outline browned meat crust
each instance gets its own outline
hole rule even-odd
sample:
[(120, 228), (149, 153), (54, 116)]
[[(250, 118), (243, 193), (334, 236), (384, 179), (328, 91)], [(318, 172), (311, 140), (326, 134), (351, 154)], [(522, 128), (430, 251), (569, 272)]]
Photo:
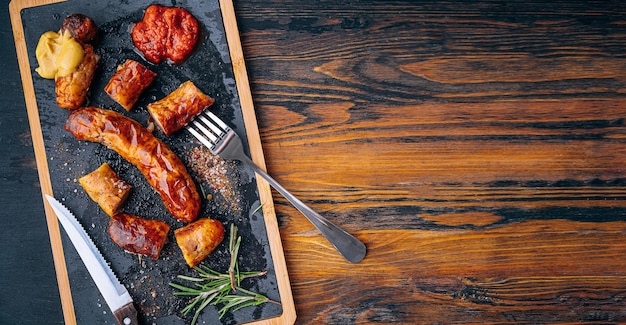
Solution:
[(145, 219), (131, 214), (122, 213), (116, 215), (111, 218), (108, 230), (110, 236), (116, 244), (125, 250), (132, 253), (146, 255), (157, 260), (164, 245), (167, 241), (167, 237), (170, 227), (162, 221)]
[(82, 14), (71, 14), (64, 18), (61, 28), (61, 31), (68, 31), (73, 38), (77, 41), (81, 43), (89, 43), (95, 41), (97, 37), (98, 29), (94, 21), (89, 17)]
[(121, 65), (120, 65), (103, 90), (113, 99), (128, 111), (130, 111), (138, 99), (140, 95), (152, 82), (156, 76), (156, 73), (148, 69), (136, 61), (128, 59)]
[(91, 199), (97, 203), (110, 217), (119, 213), (127, 199), (132, 187), (122, 180), (109, 165), (105, 161), (99, 168), (88, 174), (78, 179), (79, 182)]
[(89, 88), (93, 79), (97, 66), (99, 60), (99, 56), (95, 54), (91, 45), (87, 44), (82, 44), (85, 54), (83, 60), (78, 67), (76, 71), (66, 76), (56, 78), (55, 82), (56, 100), (59, 107), (69, 109), (74, 109), (82, 106), (85, 102)]
[(117, 152), (141, 171), (150, 185), (159, 193), (166, 208), (176, 219), (185, 222), (192, 222), (197, 218), (201, 204), (200, 197), (193, 181), (179, 157), (165, 144), (158, 139), (139, 123), (114, 111), (93, 107), (84, 107), (70, 111), (64, 128), (78, 139), (98, 142)]
[(214, 103), (214, 99), (204, 94), (190, 81), (186, 81), (174, 91), (164, 98), (158, 101), (148, 104), (147, 108), (153, 119), (160, 129), (167, 135), (171, 135), (182, 128), (192, 119), (206, 108), (210, 106)]
[(177, 243), (180, 248), (187, 263), (191, 267), (195, 266), (203, 260), (220, 244), (224, 237), (224, 227), (222, 223), (216, 220), (208, 218), (202, 218), (182, 228), (177, 229), (174, 231)]

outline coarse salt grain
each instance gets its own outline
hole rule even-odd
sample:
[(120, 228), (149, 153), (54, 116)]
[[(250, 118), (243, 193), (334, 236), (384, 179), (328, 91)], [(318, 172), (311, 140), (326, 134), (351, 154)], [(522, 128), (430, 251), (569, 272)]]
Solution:
[(230, 209), (238, 212), (240, 208), (239, 203), (240, 201), (237, 193), (229, 177), (229, 175), (234, 168), (219, 156), (212, 154), (206, 147), (197, 147), (190, 150), (187, 154), (191, 169), (197, 173), (201, 180), (209, 184), (213, 189), (217, 193), (225, 200)]

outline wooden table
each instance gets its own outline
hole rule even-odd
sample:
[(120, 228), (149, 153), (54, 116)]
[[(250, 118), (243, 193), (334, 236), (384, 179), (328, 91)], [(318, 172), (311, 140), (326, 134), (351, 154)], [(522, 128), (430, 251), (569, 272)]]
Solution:
[[(292, 2), (261, 0), (234, 1), (268, 172), (300, 198), (366, 243), (369, 255), (359, 264), (346, 263), (299, 213), (275, 192), (276, 209), (298, 316), (296, 324), (404, 323), (626, 323), (626, 162), (626, 7), (625, 3), (568, 1), (538, 3), (523, 1), (468, 3), (461, 2), (365, 1)], [(25, 317), (23, 324), (57, 324), (62, 322), (40, 196), (14, 50), (6, 6), (1, 13), (2, 67), (8, 71), (0, 76), (1, 107), (2, 196), (0, 324)]]

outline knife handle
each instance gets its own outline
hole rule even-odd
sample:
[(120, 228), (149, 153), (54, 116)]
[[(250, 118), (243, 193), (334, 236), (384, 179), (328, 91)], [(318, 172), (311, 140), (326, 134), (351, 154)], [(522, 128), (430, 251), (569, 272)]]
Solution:
[(114, 311), (113, 313), (119, 325), (138, 325), (138, 319), (137, 312), (132, 302), (129, 303)]

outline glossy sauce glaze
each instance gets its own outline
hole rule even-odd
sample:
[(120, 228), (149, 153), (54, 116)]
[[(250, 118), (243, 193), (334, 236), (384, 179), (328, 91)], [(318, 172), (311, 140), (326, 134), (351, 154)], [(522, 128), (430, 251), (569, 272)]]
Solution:
[(199, 29), (198, 21), (187, 10), (177, 7), (167, 7), (159, 5), (151, 5), (145, 11), (143, 19), (134, 25), (131, 32), (131, 36), (134, 44), (147, 60), (158, 64), (164, 60), (168, 60), (174, 63), (179, 63), (185, 60), (192, 52), (198, 39)]
[(128, 111), (130, 111), (138, 99), (140, 95), (152, 82), (156, 78), (156, 73), (148, 69), (138, 62), (133, 60), (128, 59), (121, 65), (118, 68), (107, 84), (104, 89), (109, 96)]
[(150, 185), (159, 193), (166, 208), (176, 219), (185, 222), (191, 222), (196, 219), (200, 210), (201, 202), (195, 184), (178, 156), (166, 145), (139, 123), (114, 111), (93, 107), (83, 107), (70, 112), (64, 128), (79, 140), (86, 140), (100, 143), (115, 151), (141, 171)]
[(161, 100), (148, 104), (147, 108), (152, 118), (163, 132), (169, 136), (176, 132), (189, 123), (192, 119), (206, 108), (210, 106), (214, 103), (214, 99), (206, 95), (201, 91), (190, 81), (186, 81), (174, 91)]
[(167, 241), (167, 237), (170, 227), (166, 223), (156, 220), (151, 220), (125, 213), (113, 215), (110, 221), (108, 229), (109, 234), (113, 241), (120, 247), (129, 252), (137, 254), (146, 255), (157, 260), (164, 245)]

